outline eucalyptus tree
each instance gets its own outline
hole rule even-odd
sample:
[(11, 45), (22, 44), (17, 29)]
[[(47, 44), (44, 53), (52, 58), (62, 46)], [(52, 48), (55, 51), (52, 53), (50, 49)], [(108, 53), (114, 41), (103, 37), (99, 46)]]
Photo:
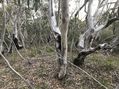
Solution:
[[(105, 29), (111, 25), (115, 22), (119, 20), (118, 11), (119, 4), (119, 0), (117, 0), (114, 2), (109, 2), (109, 0), (101, 0), (97, 1), (98, 3), (98, 5), (96, 9), (94, 14), (92, 16), (93, 7), (92, 9), (93, 4), (92, 4), (94, 0), (85, 0), (85, 5), (82, 6), (84, 7), (88, 6), (87, 7), (86, 14), (87, 15), (86, 18), (86, 22), (87, 24), (86, 29), (87, 29), (84, 33), (80, 35), (79, 40), (78, 46), (81, 50), (80, 49), (78, 57), (74, 60), (74, 64), (79, 65), (83, 63), (85, 58), (86, 58), (86, 56), (96, 51), (96, 50), (105, 49), (103, 48), (108, 49), (109, 49), (113, 48), (112, 45), (107, 44), (109, 43), (102, 43), (95, 46), (93, 46), (94, 41), (99, 33), (104, 29)], [(104, 13), (108, 13), (105, 18), (104, 17)], [(82, 7), (77, 11), (77, 12), (75, 16), (76, 16), (80, 9), (82, 9)]]
[[(1, 2), (2, 4), (2, 8), (3, 16), (2, 14), (3, 22), (2, 27), (3, 25), (2, 30), (1, 34), (2, 33), (1, 37), (0, 50), (0, 55), (4, 60), (5, 62), (12, 72), (13, 72), (18, 76), (28, 85), (29, 89), (34, 89), (34, 88), (30, 83), (29, 81), (28, 81), (19, 73), (12, 67), (10, 63), (6, 58), (2, 52), (3, 50), (2, 51), (3, 45), (3, 44), (5, 41), (5, 37), (7, 26), (8, 25), (7, 21), (10, 20), (8, 16), (7, 7), (7, 5), (6, 0), (2, 0)], [(14, 30), (14, 31), (16, 34), (14, 35), (17, 35), (17, 30)], [(16, 25), (14, 22), (15, 25), (14, 25), (16, 28)], [(14, 14), (15, 14), (15, 13), (14, 12)], [(15, 45), (16, 45), (16, 44), (15, 43)]]
[[(49, 19), (51, 27), (52, 30), (56, 41), (56, 49), (58, 57), (59, 65), (59, 71), (58, 76), (61, 80), (66, 74), (67, 64), (67, 37), (68, 31), (69, 17), (69, 13), (68, 0), (62, 0), (58, 3), (62, 3), (58, 5), (61, 5), (61, 27), (58, 26), (56, 19), (55, 12), (54, 4), (54, 0), (49, 0)], [(61, 31), (60, 29), (61, 28)]]

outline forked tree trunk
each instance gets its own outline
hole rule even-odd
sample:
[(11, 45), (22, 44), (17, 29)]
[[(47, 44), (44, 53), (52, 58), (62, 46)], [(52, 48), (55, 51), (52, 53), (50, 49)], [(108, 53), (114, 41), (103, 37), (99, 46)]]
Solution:
[[(119, 19), (118, 17), (114, 17), (110, 18), (107, 16), (108, 17), (105, 22), (100, 25), (101, 24), (98, 24), (94, 23), (94, 16), (91, 15), (92, 11), (91, 13), (92, 9), (91, 11), (92, 8), (91, 7), (93, 0), (88, 0), (89, 3), (88, 4), (87, 18), (86, 19), (88, 27), (86, 31), (85, 33), (84, 31), (83, 35), (82, 33), (79, 39), (78, 47), (83, 49), (79, 52), (79, 53), (77, 57), (76, 59), (75, 57), (74, 64), (81, 66), (79, 65), (82, 65), (84, 62), (84, 58), (85, 60), (86, 56), (96, 51), (97, 50), (104, 48), (106, 49), (110, 49), (109, 45), (104, 43), (105, 44), (100, 44), (96, 46), (98, 47), (93, 47), (92, 49), (92, 44), (95, 39), (96, 35), (103, 29), (107, 28), (109, 26), (114, 22), (118, 20), (119, 20)], [(97, 15), (97, 12), (98, 11), (96, 11), (94, 15)], [(99, 46), (101, 45), (101, 46), (100, 48), (96, 48), (99, 47)], [(97, 10), (100, 8), (98, 6)]]

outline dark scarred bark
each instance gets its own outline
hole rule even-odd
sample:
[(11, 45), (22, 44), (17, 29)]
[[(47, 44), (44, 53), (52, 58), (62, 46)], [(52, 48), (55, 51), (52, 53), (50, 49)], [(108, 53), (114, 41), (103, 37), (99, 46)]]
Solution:
[(108, 50), (106, 49), (111, 50), (112, 48), (112, 46), (106, 43), (102, 43), (104, 44), (99, 44), (97, 47), (85, 50), (83, 50), (78, 54), (77, 58), (74, 59), (73, 63), (78, 66), (80, 66), (84, 64), (84, 61), (87, 56), (92, 53), (94, 53), (94, 52), (102, 49), (103, 50)]
[(92, 49), (82, 51), (78, 54), (77, 58), (74, 59), (73, 63), (78, 66), (79, 66), (83, 65), (84, 61), (84, 60), (87, 56), (88, 55), (95, 52), (96, 51), (102, 49), (100, 48), (102, 47), (98, 46)]
[(23, 48), (23, 45), (20, 45), (18, 41), (18, 38), (15, 37), (15, 34), (13, 34), (12, 39), (10, 45), (10, 47), (8, 51), (9, 53), (13, 53), (12, 52), (13, 45), (15, 45), (18, 50), (19, 50)]

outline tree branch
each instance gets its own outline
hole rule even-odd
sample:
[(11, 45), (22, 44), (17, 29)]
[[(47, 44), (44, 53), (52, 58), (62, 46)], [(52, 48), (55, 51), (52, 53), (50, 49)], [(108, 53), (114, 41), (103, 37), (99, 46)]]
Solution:
[(85, 6), (86, 6), (86, 5), (89, 0), (85, 0), (83, 5), (79, 8), (75, 14), (75, 18), (76, 18), (80, 10)]
[(2, 58), (3, 58), (10, 69), (17, 75), (28, 85), (30, 89), (34, 89), (34, 88), (30, 83), (29, 81), (28, 81), (19, 73), (11, 66), (9, 62), (1, 52), (0, 54)]

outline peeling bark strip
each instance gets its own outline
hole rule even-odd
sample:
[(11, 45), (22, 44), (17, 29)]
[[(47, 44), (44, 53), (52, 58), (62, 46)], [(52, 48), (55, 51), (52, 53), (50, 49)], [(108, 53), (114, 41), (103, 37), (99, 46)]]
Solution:
[(54, 1), (55, 0), (49, 0), (49, 20), (51, 27), (51, 29), (53, 32), (56, 43), (56, 50), (58, 54), (58, 58), (60, 58), (60, 55), (59, 55), (61, 51), (61, 33), (58, 26), (57, 26), (55, 14), (54, 7), (54, 3), (53, 5)]
[(51, 27), (51, 29), (53, 32), (56, 43), (55, 42), (56, 50), (58, 57), (59, 64), (61, 64), (61, 60), (60, 62), (61, 56), (61, 33), (58, 26), (56, 22), (56, 18), (54, 8), (54, 0), (49, 0), (49, 20)]
[(61, 2), (62, 16), (61, 33), (60, 31), (56, 21), (55, 11), (54, 8), (55, 8), (54, 5), (54, 0), (49, 0), (49, 19), (51, 27), (52, 30), (56, 41), (56, 49), (58, 57), (59, 63), (59, 69), (58, 78), (61, 79), (66, 75), (67, 61), (67, 40), (68, 26), (69, 20), (68, 9), (69, 11), (68, 6), (68, 0), (62, 0)]

